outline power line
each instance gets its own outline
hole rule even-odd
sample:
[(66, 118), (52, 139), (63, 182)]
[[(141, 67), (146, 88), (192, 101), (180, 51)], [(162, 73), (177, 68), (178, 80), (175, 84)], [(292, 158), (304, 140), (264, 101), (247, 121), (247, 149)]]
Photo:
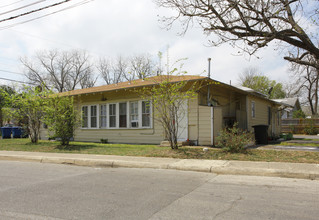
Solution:
[(72, 0), (65, 0), (61, 2), (60, 2), (50, 5), (40, 8), (34, 10), (18, 15), (14, 16), (4, 19), (0, 20), (0, 23), (6, 21), (18, 18), (19, 17), (25, 16), (30, 14), (33, 13), (41, 11), (52, 7), (60, 5), (64, 3), (66, 3)]
[(0, 69), (0, 72), (3, 72), (16, 74), (26, 76), (22, 73), (14, 72), (12, 71), (4, 70)]
[(32, 6), (43, 2), (48, 0), (39, 0), (39, 1), (28, 4), (14, 9), (1, 13), (0, 14), (1, 15), (7, 14), (18, 10)]
[[(60, 10), (58, 10), (54, 12), (41, 16), (28, 20), (21, 22), (6, 26), (2, 27), (0, 27), (0, 30), (8, 29), (9, 28), (22, 24), (32, 21), (40, 19), (44, 17), (46, 17), (50, 15), (51, 15), (67, 10), (83, 5), (88, 3), (92, 1), (95, 1), (93, 0), (85, 0), (81, 2), (65, 8)], [(0, 24), (2, 21), (4, 20), (0, 20)], [(68, 1), (72, 1), (70, 0), (65, 0)]]
[(17, 80), (9, 79), (0, 77), (0, 80), (3, 80), (15, 82), (19, 83), (32, 85), (36, 85), (37, 84), (25, 82)]
[(25, 0), (20, 0), (6, 5), (0, 6), (0, 8), (2, 8), (13, 5), (20, 2), (24, 1)]

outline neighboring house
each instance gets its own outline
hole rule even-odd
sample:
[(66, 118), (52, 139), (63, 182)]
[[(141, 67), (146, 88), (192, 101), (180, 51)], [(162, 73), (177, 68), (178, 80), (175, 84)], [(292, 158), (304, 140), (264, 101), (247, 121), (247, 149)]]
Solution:
[(274, 101), (282, 104), (281, 107), (282, 111), (281, 118), (284, 119), (292, 119), (293, 117), (293, 113), (296, 111), (301, 110), (301, 106), (298, 98), (296, 97), (294, 98), (276, 99), (272, 100)]
[[(151, 103), (146, 99), (141, 99), (136, 92), (136, 88), (154, 86), (163, 79), (167, 79), (168, 76), (157, 76), (148, 78), (136, 80), (109, 85), (105, 85), (91, 88), (81, 89), (63, 93), (61, 95), (73, 96), (79, 111), (82, 111), (82, 127), (76, 130), (75, 141), (87, 141), (98, 142), (102, 139), (108, 139), (109, 142), (118, 143), (147, 144), (158, 144), (162, 142), (165, 136), (162, 127), (154, 118), (154, 109)], [(185, 102), (185, 116), (179, 128), (179, 141), (184, 141), (188, 139), (199, 145), (211, 145), (216, 142), (216, 138), (224, 127), (231, 126), (236, 120), (241, 128), (253, 131), (252, 126), (262, 124), (269, 125), (269, 135), (280, 135), (280, 113), (278, 110), (279, 104), (266, 98), (265, 96), (250, 89), (242, 89), (216, 81), (206, 77), (198, 76), (169, 76), (170, 82), (174, 82), (185, 81), (189, 84), (200, 82), (201, 86), (197, 91), (196, 97)], [(47, 130), (41, 129), (41, 138), (45, 138)]]

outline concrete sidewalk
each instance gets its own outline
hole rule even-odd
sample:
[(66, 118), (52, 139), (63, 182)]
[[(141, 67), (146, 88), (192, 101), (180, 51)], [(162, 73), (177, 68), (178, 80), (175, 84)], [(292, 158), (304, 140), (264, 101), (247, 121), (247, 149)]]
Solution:
[(218, 160), (207, 160), (185, 159), (163, 158), (141, 157), (124, 156), (102, 155), (76, 154), (50, 153), (33, 152), (11, 151), (0, 151), (0, 160), (29, 161), (45, 163), (67, 164), (83, 166), (102, 167), (113, 167), (142, 168), (171, 169), (189, 171), (209, 172), (219, 174), (246, 175), (264, 176), (283, 177), (319, 180), (319, 164), (293, 163), (267, 162), (234, 161)]

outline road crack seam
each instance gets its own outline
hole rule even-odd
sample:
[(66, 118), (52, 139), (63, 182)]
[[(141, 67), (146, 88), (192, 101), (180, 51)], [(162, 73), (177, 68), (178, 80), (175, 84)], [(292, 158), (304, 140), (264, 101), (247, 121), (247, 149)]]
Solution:
[(218, 176), (217, 175), (212, 178), (206, 180), (202, 183), (195, 187), (194, 188), (193, 190), (189, 191), (189, 192), (184, 194), (178, 198), (174, 200), (164, 207), (157, 211), (149, 217), (149, 219), (154, 218), (152, 217), (161, 211), (165, 209), (171, 205), (175, 202), (181, 199), (190, 194), (203, 185), (207, 183), (213, 179), (214, 179)]
[(215, 219), (221, 215), (222, 215), (232, 210), (238, 202), (238, 201), (242, 200), (242, 199), (241, 195), (239, 198), (233, 201), (232, 202), (229, 208), (227, 208), (227, 209), (220, 212), (215, 215), (212, 219)]

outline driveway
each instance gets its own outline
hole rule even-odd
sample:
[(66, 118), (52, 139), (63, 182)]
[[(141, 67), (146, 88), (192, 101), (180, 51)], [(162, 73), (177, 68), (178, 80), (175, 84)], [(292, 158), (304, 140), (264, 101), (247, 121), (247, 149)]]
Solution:
[[(284, 142), (288, 144), (288, 145), (269, 144), (270, 145), (257, 145), (251, 148), (260, 149), (264, 149), (283, 150), (287, 150), (306, 151), (310, 151), (319, 152), (319, 140), (319, 136), (315, 135), (293, 135), (294, 140), (282, 141)], [(314, 144), (317, 144), (318, 146), (310, 146)], [(301, 140), (303, 139), (312, 139), (310, 140)], [(290, 146), (289, 144), (290, 142), (291, 144)], [(306, 145), (309, 144), (309, 146)], [(300, 144), (299, 146), (297, 145)]]

